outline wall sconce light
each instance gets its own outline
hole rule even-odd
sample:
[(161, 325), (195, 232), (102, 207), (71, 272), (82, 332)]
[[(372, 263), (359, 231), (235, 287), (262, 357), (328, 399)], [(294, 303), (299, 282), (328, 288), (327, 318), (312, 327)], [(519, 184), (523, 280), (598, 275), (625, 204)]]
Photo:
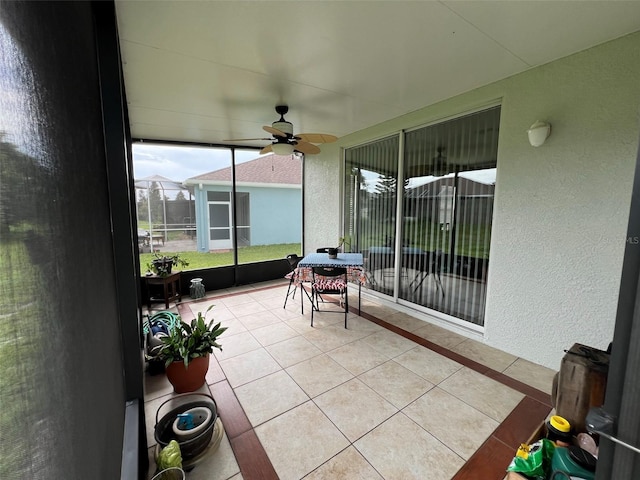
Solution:
[(273, 143), (272, 146), (272, 150), (274, 154), (279, 155), (290, 155), (293, 153), (294, 149), (293, 145), (291, 145), (287, 143), (283, 143), (277, 142), (279, 143)]
[(550, 135), (551, 131), (551, 125), (547, 123), (539, 121), (536, 121), (527, 131), (530, 144), (535, 147), (543, 145), (546, 140)]

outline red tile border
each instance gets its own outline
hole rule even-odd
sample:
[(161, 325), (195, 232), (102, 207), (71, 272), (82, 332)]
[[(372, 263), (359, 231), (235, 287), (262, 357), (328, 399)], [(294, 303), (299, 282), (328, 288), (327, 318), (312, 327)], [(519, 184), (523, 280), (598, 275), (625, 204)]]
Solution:
[(519, 445), (528, 442), (534, 434), (540, 430), (546, 417), (552, 408), (526, 396), (457, 473), (452, 480), (502, 480), (506, 475), (506, 469), (511, 462)]
[[(506, 475), (506, 469), (513, 457), (518, 446), (527, 441), (541, 426), (551, 410), (551, 403), (549, 395), (504, 374), (378, 318), (365, 312), (361, 312), (360, 316), (412, 341), (516, 390), (523, 393), (525, 397), (455, 475), (452, 480), (502, 480)], [(223, 373), (215, 356), (210, 363), (210, 368), (220, 369), (213, 374), (214, 382), (209, 385), (244, 480), (277, 480), (278, 476), (227, 379), (217, 381)], [(183, 320), (187, 321), (195, 317), (187, 304), (177, 303), (177, 309)], [(246, 291), (211, 297), (207, 297), (197, 301), (206, 301), (216, 298), (223, 298), (248, 293)], [(258, 291), (280, 287), (275, 285), (251, 290)], [(350, 312), (357, 313), (357, 308), (350, 306)]]
[(234, 438), (230, 439), (231, 446), (236, 457), (243, 479), (248, 480), (278, 480), (278, 476), (254, 430), (250, 430)]
[(514, 450), (501, 442), (491, 435), (480, 448), (465, 464), (451, 480), (502, 480), (506, 475), (505, 468), (510, 462), (514, 455)]
[(519, 445), (527, 441), (541, 426), (551, 410), (551, 400), (550, 395), (504, 374), (425, 339), (362, 311), (361, 316), (379, 325), (488, 377), (524, 394), (525, 397), (457, 473), (453, 480), (502, 480), (506, 474), (506, 469), (513, 458)]
[(551, 406), (551, 400), (550, 395), (539, 390), (482, 364), (430, 341), (377, 318), (362, 311), (361, 317), (365, 318), (393, 332), (463, 365), (473, 370), (497, 381), (524, 394), (532, 397), (544, 404)]
[(545, 405), (532, 398), (527, 396), (522, 400), (510, 414), (496, 429), (491, 435), (511, 448), (514, 455), (520, 444), (527, 442), (533, 433), (540, 429), (544, 421), (551, 411), (551, 406)]
[(252, 430), (252, 426), (240, 404), (234, 392), (227, 380), (210, 385), (211, 392), (216, 402), (219, 414), (224, 426), (228, 437), (232, 439), (248, 431)]
[(398, 327), (363, 311), (360, 316), (369, 320), (393, 332), (444, 356), (465, 366), (479, 373), (486, 375), (490, 368), (482, 364), (430, 341)]

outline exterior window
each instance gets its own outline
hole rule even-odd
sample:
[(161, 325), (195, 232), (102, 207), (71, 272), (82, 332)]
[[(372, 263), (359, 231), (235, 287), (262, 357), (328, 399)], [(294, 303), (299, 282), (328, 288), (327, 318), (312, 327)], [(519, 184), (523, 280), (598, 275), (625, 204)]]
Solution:
[(229, 192), (211, 191), (207, 191), (207, 200), (210, 202), (230, 202), (230, 196)]
[[(352, 249), (362, 251), (365, 255), (369, 285), (374, 290), (398, 300), (437, 311), (480, 326), (484, 325), (484, 315), (495, 180), (500, 107), (490, 109), (438, 124), (409, 131), (404, 134), (403, 153), (392, 147), (389, 139), (345, 151), (345, 234), (353, 238)], [(397, 168), (398, 158), (402, 158), (402, 169)], [(402, 213), (396, 218), (397, 209)]]

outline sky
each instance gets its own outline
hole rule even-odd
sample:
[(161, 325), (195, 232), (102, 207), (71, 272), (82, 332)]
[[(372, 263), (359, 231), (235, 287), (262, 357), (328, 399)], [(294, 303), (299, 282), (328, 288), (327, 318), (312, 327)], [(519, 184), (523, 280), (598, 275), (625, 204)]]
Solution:
[[(134, 179), (138, 180), (155, 175), (160, 175), (179, 183), (188, 178), (231, 166), (231, 150), (220, 148), (172, 146), (163, 144), (141, 143), (134, 143), (133, 148), (133, 157)], [(236, 163), (242, 163), (260, 156), (257, 150), (245, 150), (235, 149)]]
[[(477, 170), (461, 172), (460, 171), (459, 176), (481, 183), (488, 185), (494, 185), (496, 181), (496, 168), (489, 169)], [(454, 172), (440, 177), (436, 176), (430, 176), (414, 177), (409, 179), (408, 186), (409, 188), (413, 188), (445, 178), (452, 178), (455, 176)], [(362, 172), (366, 182), (368, 191), (375, 191), (375, 188), (378, 183), (379, 175), (372, 172)]]
[[(190, 177), (228, 167), (231, 161), (231, 150), (222, 148), (188, 147), (146, 143), (134, 143), (133, 150), (134, 179), (138, 180), (155, 175), (159, 175), (179, 183)], [(495, 184), (496, 168), (483, 170), (461, 172), (460, 176), (485, 184)], [(260, 154), (255, 150), (242, 150), (236, 149), (236, 162), (240, 163), (257, 158)], [(442, 177), (425, 176), (410, 179), (409, 186), (413, 188), (437, 180)], [(365, 179), (370, 190), (374, 190), (379, 175), (371, 173), (371, 176), (365, 175)], [(445, 178), (453, 177), (455, 174), (448, 174)]]

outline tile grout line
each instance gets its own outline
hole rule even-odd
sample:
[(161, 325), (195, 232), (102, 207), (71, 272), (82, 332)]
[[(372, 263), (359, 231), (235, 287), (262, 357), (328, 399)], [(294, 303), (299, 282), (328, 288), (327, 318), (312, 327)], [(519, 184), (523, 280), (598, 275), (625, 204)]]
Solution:
[[(449, 349), (407, 331), (365, 312), (361, 311), (360, 316), (388, 330), (461, 364), (506, 386), (523, 393), (525, 397), (498, 426), (487, 439), (465, 463), (451, 480), (463, 480), (476, 478), (477, 466), (484, 464), (483, 459), (495, 454), (494, 441), (507, 449), (511, 447), (496, 435), (503, 425), (515, 422), (516, 426), (512, 426), (511, 433), (515, 436), (522, 437), (522, 441), (529, 439), (540, 427), (551, 409), (550, 395)], [(231, 433), (235, 436), (228, 435), (231, 446), (245, 480), (278, 478), (277, 474), (255, 432), (255, 431), (228, 382), (224, 380), (208, 385), (211, 390), (217, 385), (226, 384), (234, 395), (222, 395), (222, 410), (230, 412), (236, 422), (248, 424), (248, 429)], [(206, 297), (193, 302), (175, 303), (179, 314), (186, 321), (195, 317), (187, 303), (196, 303), (251, 293), (281, 287), (280, 284), (233, 293), (229, 293), (214, 297)], [(525, 413), (527, 418), (531, 418), (529, 408), (524, 404), (528, 401), (536, 402), (544, 409), (548, 408), (545, 414), (533, 422), (540, 425), (534, 426), (517, 422)], [(487, 480), (503, 480), (507, 465), (495, 468), (497, 464), (491, 463), (493, 478), (483, 477)], [(358, 309), (350, 306), (350, 312), (356, 313)], [(503, 455), (500, 459), (502, 464), (505, 460)], [(215, 360), (219, 366), (219, 361), (214, 355)]]
[[(488, 439), (492, 438), (506, 447), (510, 447), (495, 434), (500, 431), (502, 425), (510, 423), (519, 418), (530, 415), (529, 409), (522, 406), (528, 398), (548, 408), (544, 414), (539, 419), (539, 424), (531, 429), (531, 425), (518, 423), (512, 429), (512, 433), (522, 438), (525, 442), (541, 425), (551, 409), (550, 396), (534, 388), (493, 369), (467, 358), (462, 355), (436, 344), (367, 313), (362, 311), (361, 316), (391, 331), (461, 364), (506, 386), (523, 393), (525, 397), (500, 424), (483, 444), (466, 462), (453, 478), (455, 480), (473, 479), (477, 477), (476, 472), (477, 464), (483, 464), (482, 460), (492, 454), (494, 449)], [(506, 469), (518, 446), (512, 449), (512, 454), (506, 460), (507, 464), (503, 467), (493, 468), (491, 474), (495, 475), (495, 480), (501, 480), (506, 473)], [(490, 480), (486, 475), (482, 478)]]
[[(507, 375), (466, 357), (463, 355), (446, 348), (396, 326), (363, 311), (360, 316), (426, 348), (442, 355), (465, 366), (502, 384), (514, 389), (543, 403), (551, 405), (550, 396), (541, 391)], [(539, 398), (535, 397), (539, 394)]]
[[(256, 434), (233, 389), (226, 379), (208, 385), (220, 413), (220, 418), (223, 424), (233, 452), (244, 480), (258, 479), (263, 480), (277, 480), (278, 476), (264, 448)], [(188, 305), (184, 304), (177, 304), (178, 311), (182, 319), (188, 321), (195, 317)], [(219, 361), (215, 355), (211, 358), (218, 363), (220, 369)]]

